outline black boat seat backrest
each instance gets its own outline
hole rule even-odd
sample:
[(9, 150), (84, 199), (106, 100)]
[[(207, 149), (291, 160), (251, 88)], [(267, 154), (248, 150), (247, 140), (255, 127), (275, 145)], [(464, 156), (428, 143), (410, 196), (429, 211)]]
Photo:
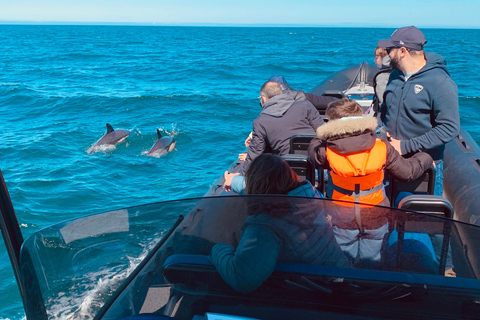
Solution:
[(395, 203), (395, 200), (400, 192), (405, 191), (414, 194), (434, 195), (435, 180), (436, 170), (432, 165), (421, 177), (415, 180), (407, 182), (406, 181), (402, 181), (392, 178), (390, 182), (390, 197), (392, 205)]
[[(452, 218), (454, 209), (450, 202), (446, 199), (440, 196), (430, 195), (413, 195), (403, 198), (399, 204), (399, 208), (402, 209), (437, 215), (448, 218)], [(422, 216), (414, 216), (417, 218), (413, 221), (403, 221), (405, 227), (404, 232), (419, 232), (431, 234), (442, 234), (444, 231), (444, 225), (443, 220), (438, 220), (434, 222), (426, 216), (425, 219), (421, 219)]]
[(404, 197), (399, 204), (399, 208), (409, 210), (432, 214), (435, 214), (449, 218), (453, 218), (453, 212), (454, 210), (452, 204), (446, 199), (440, 196), (430, 195), (422, 195), (418, 194)]
[[(346, 97), (345, 93), (343, 91), (335, 90), (326, 90), (320, 95), (325, 96), (334, 97), (338, 99), (341, 99)], [(326, 107), (316, 107), (320, 115), (324, 116), (326, 111)]]
[(299, 177), (301, 181), (307, 180), (313, 185), (315, 185), (315, 169), (313, 163), (309, 160), (307, 156), (303, 155), (295, 154), (287, 154), (282, 156), (282, 157)]
[(314, 133), (310, 134), (297, 134), (291, 137), (290, 140), (290, 154), (299, 154), (303, 155), (308, 156), (308, 148), (311, 141), (315, 136), (317, 134)]
[[(308, 148), (311, 141), (317, 134), (313, 133), (311, 134), (298, 134), (291, 137), (290, 142), (290, 154), (303, 155), (308, 157)], [(314, 176), (314, 178), (318, 183), (313, 182), (309, 180), (323, 195), (324, 193), (324, 168), (317, 168), (316, 172), (316, 180)]]
[[(423, 233), (431, 236), (435, 234), (443, 234), (443, 240), (440, 257), (439, 266), (439, 274), (444, 275), (448, 248), (450, 240), (451, 226), (450, 220), (444, 219), (433, 219), (427, 215), (405, 215), (397, 214), (396, 225), (399, 236), (398, 257), (401, 257), (403, 238), (405, 233)], [(438, 216), (448, 218), (453, 218), (454, 209), (450, 202), (446, 199), (440, 196), (430, 195), (411, 195), (402, 199), (399, 204), (399, 208)]]

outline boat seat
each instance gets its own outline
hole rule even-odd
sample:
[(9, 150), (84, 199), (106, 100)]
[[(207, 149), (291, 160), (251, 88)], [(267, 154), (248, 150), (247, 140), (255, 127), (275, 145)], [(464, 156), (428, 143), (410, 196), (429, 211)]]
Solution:
[[(166, 283), (173, 285), (181, 285), (187, 288), (199, 286), (207, 290), (218, 292), (228, 292), (233, 290), (223, 280), (207, 255), (183, 254), (173, 254), (166, 259), (162, 268), (162, 275)], [(277, 262), (272, 278), (288, 278), (287, 274), (297, 274), (302, 277), (307, 275), (314, 276), (347, 276), (353, 278), (359, 277), (351, 274), (354, 269), (299, 263), (291, 263)], [(364, 271), (371, 275), (373, 280), (375, 272), (369, 270), (356, 270), (361, 272)]]
[(389, 189), (390, 187), (390, 196), (391, 202), (393, 207), (395, 207), (395, 203), (398, 196), (401, 192), (413, 194), (428, 195), (434, 195), (436, 169), (432, 165), (421, 177), (415, 180), (407, 182), (406, 181), (402, 181), (392, 178), (391, 179)]
[(330, 96), (335, 97), (339, 99), (345, 98), (346, 96), (344, 92), (339, 90), (326, 90), (320, 95), (325, 96)]
[[(421, 276), (422, 281), (419, 285), (419, 278), (410, 273), (338, 267), (313, 264), (278, 262), (272, 274), (261, 287), (250, 293), (245, 294), (234, 291), (221, 277), (207, 255), (175, 254), (168, 257), (162, 265), (162, 275), (165, 282), (171, 285), (177, 290), (192, 294), (197, 293), (203, 297), (211, 294), (218, 302), (218, 297), (239, 296), (251, 299), (270, 297), (279, 298), (281, 302), (287, 300), (292, 301), (297, 300), (303, 303), (307, 301), (318, 302), (319, 296), (337, 294), (342, 297), (352, 296), (358, 298), (366, 293), (380, 297), (400, 298), (416, 290), (424, 292), (425, 286), (445, 286), (445, 281), (449, 282), (449, 285), (472, 288), (478, 288), (477, 279), (457, 278), (453, 279), (426, 274)], [(373, 288), (370, 284), (375, 284)]]
[[(325, 90), (321, 95), (321, 96), (325, 96), (334, 97), (338, 99), (341, 99), (346, 97), (345, 93), (343, 91), (337, 90)], [(317, 107), (316, 105), (317, 112), (318, 111), (321, 116), (325, 116), (326, 108), (325, 106), (321, 106)]]
[(291, 137), (290, 140), (290, 154), (299, 154), (303, 155), (308, 156), (308, 148), (311, 141), (316, 135), (315, 133), (310, 133), (312, 134), (297, 134)]
[[(290, 138), (290, 154), (297, 154), (304, 155), (308, 157), (308, 148), (311, 141), (316, 135), (314, 132), (310, 134), (296, 134)], [(312, 183), (324, 196), (325, 192), (324, 184), (325, 186), (324, 172), (323, 168), (319, 167), (315, 171), (317, 184)]]
[(299, 177), (301, 181), (307, 180), (313, 185), (315, 185), (315, 169), (313, 164), (307, 156), (298, 154), (287, 154), (282, 156), (282, 157)]
[(438, 261), (438, 274), (442, 275), (444, 274), (451, 232), (451, 222), (447, 219), (432, 219), (430, 215), (435, 215), (444, 218), (453, 218), (453, 207), (448, 200), (442, 197), (433, 195), (411, 195), (402, 199), (398, 208), (429, 214), (427, 215), (402, 215), (400, 212), (395, 219), (395, 225), (398, 236), (396, 247), (397, 251), (396, 256), (396, 260), (397, 266), (401, 265), (401, 260), (404, 253), (404, 247), (406, 239), (418, 241), (424, 244), (431, 253), (431, 243), (430, 236), (436, 234), (443, 234), (443, 240), (441, 248), (440, 261)]

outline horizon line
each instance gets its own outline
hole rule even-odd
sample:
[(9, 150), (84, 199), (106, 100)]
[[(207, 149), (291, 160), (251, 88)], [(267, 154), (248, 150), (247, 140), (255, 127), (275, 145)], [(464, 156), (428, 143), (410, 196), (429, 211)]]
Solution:
[[(0, 20), (0, 25), (69, 25), (73, 26), (78, 25), (107, 26), (161, 26), (184, 27), (189, 27), (193, 26), (202, 27), (289, 27), (300, 28), (304, 27), (325, 28), (332, 27), (355, 28), (398, 28), (398, 26), (389, 24), (353, 23), (320, 24), (292, 24), (270, 23), (215, 23), (203, 22), (199, 23), (195, 22), (190, 23), (186, 22), (113, 22), (91, 21), (52, 21), (10, 20)], [(480, 26), (468, 26), (454, 25), (450, 26), (432, 25), (417, 25), (418, 28), (447, 29), (480, 29)]]

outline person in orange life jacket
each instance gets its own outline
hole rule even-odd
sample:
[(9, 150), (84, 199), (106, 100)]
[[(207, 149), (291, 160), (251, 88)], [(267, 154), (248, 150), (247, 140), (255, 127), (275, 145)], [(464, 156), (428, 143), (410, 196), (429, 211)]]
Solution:
[(317, 129), (317, 136), (311, 141), (308, 151), (308, 155), (316, 167), (322, 167), (329, 170), (329, 183), (327, 187), (327, 196), (336, 200), (365, 203), (374, 206), (363, 206), (339, 202), (339, 211), (331, 214), (332, 222), (337, 241), (349, 258), (357, 264), (366, 267), (370, 264), (375, 265), (381, 261), (381, 255), (380, 251), (384, 237), (388, 231), (388, 224), (382, 208), (375, 205), (390, 206), (389, 199), (385, 196), (383, 183), (384, 169), (397, 179), (409, 181), (420, 177), (433, 163), (431, 156), (426, 153), (420, 152), (407, 159), (402, 157), (388, 141), (376, 138), (377, 118), (363, 116), (362, 108), (353, 100), (346, 98), (329, 104), (325, 114), (330, 121)]

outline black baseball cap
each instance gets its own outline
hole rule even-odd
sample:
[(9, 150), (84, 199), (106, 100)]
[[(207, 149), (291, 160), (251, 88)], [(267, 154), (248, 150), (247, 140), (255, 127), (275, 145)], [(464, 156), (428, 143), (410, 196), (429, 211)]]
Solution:
[(383, 48), (397, 48), (404, 47), (411, 50), (422, 50), (424, 46), (427, 42), (423, 33), (419, 29), (414, 26), (409, 26), (400, 28), (394, 31), (390, 38), (391, 39), (379, 40), (376, 46)]

